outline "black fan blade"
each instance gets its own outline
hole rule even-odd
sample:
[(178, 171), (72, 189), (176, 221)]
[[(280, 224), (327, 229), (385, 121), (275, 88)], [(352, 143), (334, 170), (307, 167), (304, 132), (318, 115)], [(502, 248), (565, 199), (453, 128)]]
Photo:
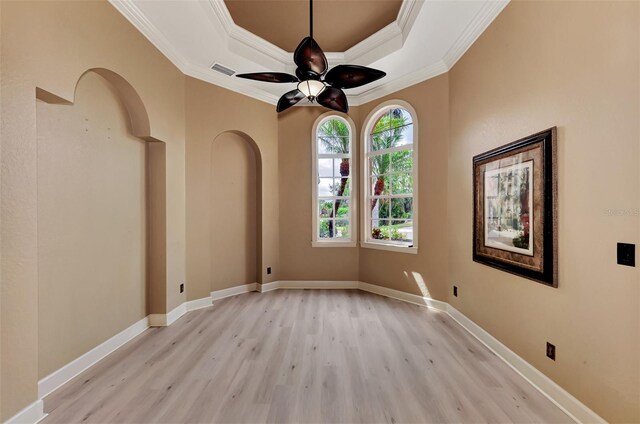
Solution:
[(329, 71), (324, 80), (331, 85), (338, 88), (347, 89), (362, 86), (382, 78), (387, 75), (385, 72), (371, 68), (355, 65), (338, 65)]
[(253, 73), (239, 74), (235, 76), (242, 78), (266, 82), (277, 83), (289, 83), (300, 82), (296, 76), (285, 73), (275, 72), (266, 72), (262, 73)]
[(300, 90), (296, 89), (291, 91), (284, 94), (279, 100), (276, 108), (277, 112), (281, 112), (289, 108), (297, 103), (301, 100), (305, 98), (305, 96)]
[(328, 63), (326, 58), (322, 50), (315, 40), (309, 37), (305, 37), (300, 43), (296, 49), (294, 55), (294, 61), (302, 73), (306, 75), (310, 71), (318, 75), (322, 75), (327, 71)]
[(340, 89), (333, 87), (327, 86), (317, 97), (318, 103), (327, 108), (342, 112), (347, 113), (349, 108), (346, 96), (344, 92)]

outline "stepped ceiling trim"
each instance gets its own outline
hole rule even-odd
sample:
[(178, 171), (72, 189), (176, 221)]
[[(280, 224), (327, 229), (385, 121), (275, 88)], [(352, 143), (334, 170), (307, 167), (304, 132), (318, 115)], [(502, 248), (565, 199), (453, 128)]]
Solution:
[[(395, 77), (387, 77), (378, 84), (358, 93), (347, 93), (350, 105), (356, 106), (366, 103), (449, 71), (481, 34), (506, 6), (510, 0), (482, 0), (482, 5), (439, 60)], [(243, 80), (223, 75), (210, 70), (213, 62), (203, 65), (187, 58), (170, 40), (165, 34), (136, 4), (138, 0), (108, 0), (123, 15), (184, 74), (271, 104), (276, 104), (280, 95), (263, 88), (259, 85), (249, 85)], [(282, 49), (235, 24), (223, 0), (201, 0), (198, 4), (206, 18), (221, 36), (217, 42), (222, 43), (224, 48), (250, 63), (259, 62), (270, 70), (293, 73), (295, 69), (292, 59), (292, 53)], [(418, 17), (423, 7), (435, 0), (404, 0), (395, 21), (344, 52), (328, 52), (326, 56), (331, 67), (341, 63), (350, 63), (368, 66), (393, 54), (401, 54), (412, 31), (419, 27)]]
[[(331, 66), (341, 63), (347, 63), (360, 64), (364, 61), (372, 62), (384, 56), (384, 47), (388, 45), (395, 50), (401, 48), (424, 2), (420, 0), (404, 0), (402, 4), (396, 20), (344, 52), (327, 52), (327, 58)], [(205, 9), (212, 23), (223, 27), (229, 39), (241, 44), (247, 49), (241, 49), (238, 53), (249, 59), (255, 58), (255, 53), (265, 54), (281, 63), (281, 70), (287, 72), (295, 72), (295, 67), (292, 62), (292, 52), (288, 52), (241, 27), (235, 24), (223, 0), (208, 0), (202, 5), (209, 5)]]

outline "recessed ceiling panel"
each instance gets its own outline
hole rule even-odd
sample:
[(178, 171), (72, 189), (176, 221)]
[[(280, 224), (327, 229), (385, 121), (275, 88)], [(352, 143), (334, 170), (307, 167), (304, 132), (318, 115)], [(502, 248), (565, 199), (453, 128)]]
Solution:
[[(402, 1), (398, 0), (314, 0), (314, 38), (325, 52), (342, 52), (347, 50), (396, 20)], [(224, 0), (232, 18), (236, 24), (281, 48), (289, 52), (293, 52), (301, 40), (309, 34), (309, 0)]]
[[(377, 99), (445, 72), (451, 68), (507, 4), (509, 0), (349, 0), (314, 0), (314, 35), (325, 52), (331, 68), (339, 64), (351, 63), (385, 71), (386, 77), (364, 86), (346, 90), (350, 106), (356, 106)], [(282, 94), (295, 88), (295, 83), (274, 84), (266, 82), (254, 81), (224, 75), (210, 68), (215, 62), (241, 73), (262, 72), (282, 72), (293, 73), (295, 69), (291, 52), (308, 33), (308, 0), (164, 0), (160, 1), (138, 0), (108, 0), (115, 7), (185, 74), (275, 105)], [(371, 25), (372, 21), (368, 14), (386, 4), (395, 4), (394, 10), (388, 13), (389, 22), (396, 21), (384, 31), (371, 30), (362, 32), (352, 41), (337, 46), (331, 44), (331, 37), (335, 36), (338, 42), (346, 40), (349, 33), (364, 23)], [(250, 32), (231, 19), (241, 20), (238, 16), (230, 16), (235, 6), (242, 8), (258, 23), (275, 35), (288, 33), (289, 45), (276, 46), (277, 40), (264, 41), (269, 35), (260, 35), (258, 28)], [(350, 49), (348, 45), (356, 43), (371, 33), (375, 34), (366, 38), (366, 42)], [(381, 23), (375, 27), (384, 28), (386, 24)]]

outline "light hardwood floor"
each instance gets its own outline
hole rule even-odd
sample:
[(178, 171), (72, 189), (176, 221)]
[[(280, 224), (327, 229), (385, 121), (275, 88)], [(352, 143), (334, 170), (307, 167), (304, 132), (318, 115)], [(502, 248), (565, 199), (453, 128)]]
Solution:
[(569, 418), (460, 326), (443, 313), (355, 290), (279, 290), (263, 294), (250, 293), (218, 301), (214, 306), (189, 313), (169, 327), (150, 329), (45, 399), (46, 423), (153, 423), (258, 422), (395, 423), (572, 422)]

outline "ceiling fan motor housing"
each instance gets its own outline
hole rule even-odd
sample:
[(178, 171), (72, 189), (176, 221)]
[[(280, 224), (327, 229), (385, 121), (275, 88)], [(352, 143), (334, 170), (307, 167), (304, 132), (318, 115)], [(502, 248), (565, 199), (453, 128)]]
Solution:
[(286, 93), (279, 99), (276, 110), (282, 112), (306, 97), (310, 102), (315, 100), (324, 107), (346, 113), (348, 109), (347, 95), (341, 90), (353, 88), (368, 84), (386, 76), (385, 72), (363, 66), (353, 65), (339, 65), (328, 71), (328, 62), (324, 53), (312, 36), (313, 15), (312, 10), (312, 0), (310, 0), (310, 36), (304, 38), (294, 52), (294, 61), (297, 66), (295, 76), (278, 72), (239, 74), (237, 77), (265, 82), (280, 83), (286, 83), (297, 82), (299, 87)]

